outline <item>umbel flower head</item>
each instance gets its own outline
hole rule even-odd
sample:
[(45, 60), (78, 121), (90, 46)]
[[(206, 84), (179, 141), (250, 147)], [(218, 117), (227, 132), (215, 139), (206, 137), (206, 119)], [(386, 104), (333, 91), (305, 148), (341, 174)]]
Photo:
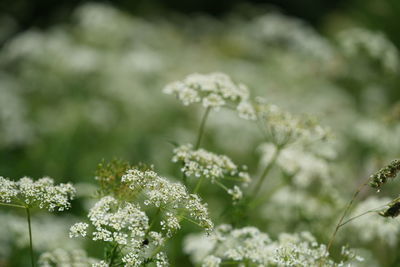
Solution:
[[(210, 179), (211, 183), (216, 183), (229, 193), (236, 200), (240, 199), (242, 195), (240, 189), (237, 185), (232, 189), (227, 189), (220, 181), (224, 179), (237, 181), (246, 184), (250, 183), (250, 177), (248, 173), (239, 169), (239, 167), (228, 157), (224, 155), (220, 155), (213, 153), (201, 148), (194, 151), (192, 144), (186, 144), (178, 147), (173, 150), (173, 154), (172, 162), (180, 162), (184, 164), (181, 170), (185, 176), (198, 178), (203, 177)], [(245, 165), (242, 169), (246, 169)]]
[(4, 203), (9, 203), (26, 206), (27, 207), (37, 207), (51, 211), (57, 210), (62, 211), (70, 208), (71, 205), (70, 201), (74, 198), (76, 190), (70, 183), (64, 184), (54, 185), (54, 180), (48, 177), (45, 177), (34, 181), (30, 178), (26, 177), (21, 178), (19, 181), (12, 181), (4, 177), (0, 177), (0, 201)]
[[(278, 239), (274, 241), (265, 233), (254, 227), (247, 227), (236, 229), (229, 225), (220, 225), (215, 230), (213, 234), (209, 237), (196, 235), (190, 235), (186, 238), (184, 248), (185, 252), (191, 254), (193, 262), (200, 263), (202, 267), (216, 267), (234, 263), (239, 265), (251, 262), (255, 266), (300, 266), (304, 267), (324, 265), (320, 266), (344, 266), (344, 261), (350, 261), (357, 257), (347, 249), (342, 250), (343, 262), (336, 263), (330, 258), (325, 246), (317, 243), (315, 238), (309, 232), (304, 232), (292, 234), (283, 233), (279, 235)], [(358, 257), (357, 260), (362, 260)]]
[(383, 185), (390, 179), (394, 179), (400, 171), (400, 161), (399, 159), (395, 159), (386, 166), (370, 176), (370, 180), (369, 185), (374, 188), (379, 188)]
[(89, 237), (95, 241), (102, 241), (111, 244), (115, 244), (120, 246), (120, 258), (125, 266), (139, 266), (148, 260), (153, 251), (164, 243), (164, 238), (157, 232), (150, 231), (149, 224), (149, 219), (146, 214), (140, 209), (139, 205), (130, 203), (125, 201), (120, 201), (111, 196), (107, 196), (100, 199), (90, 210), (88, 216), (90, 224), (79, 222), (70, 227), (70, 237)]
[(173, 94), (186, 106), (195, 103), (201, 103), (206, 108), (210, 108), (214, 110), (219, 110), (221, 107), (226, 106), (232, 107), (238, 111), (239, 116), (245, 119), (252, 120), (256, 119), (254, 108), (249, 101), (249, 90), (244, 84), (235, 84), (228, 75), (221, 73), (200, 74), (196, 73), (188, 76), (181, 81), (177, 81), (169, 84), (162, 91), (167, 94)]
[(211, 231), (213, 228), (213, 224), (209, 217), (208, 212), (207, 205), (202, 203), (200, 197), (195, 194), (189, 194), (185, 186), (179, 183), (171, 182), (165, 178), (160, 176), (155, 172), (151, 170), (142, 171), (137, 169), (130, 169), (121, 179), (122, 183), (126, 184), (135, 195), (141, 197), (145, 206), (153, 206), (163, 211), (164, 218), (161, 222), (162, 229), (166, 231), (168, 236), (180, 228), (180, 222), (186, 213), (193, 218), (196, 223), (207, 231)]
[(89, 223), (79, 222), (70, 227), (70, 237), (87, 237), (95, 241), (105, 242), (111, 246), (118, 246), (118, 262), (124, 266), (141, 266), (145, 263), (155, 262), (159, 267), (168, 266), (168, 261), (164, 253), (160, 251), (166, 239), (171, 237), (175, 232), (181, 228), (181, 221), (185, 219), (198, 225), (209, 232), (213, 230), (213, 224), (209, 217), (206, 205), (201, 203), (200, 199), (197, 195), (188, 193), (185, 187), (179, 183), (174, 183), (159, 175), (151, 169), (145, 169), (134, 168), (127, 170), (125, 174), (116, 178), (119, 189), (111, 192), (119, 192), (114, 196), (110, 195), (102, 197), (90, 210), (88, 215)]
[(291, 143), (299, 139), (306, 141), (312, 141), (325, 139), (329, 135), (329, 131), (318, 124), (315, 118), (308, 116), (295, 116), (292, 114), (279, 108), (278, 106), (268, 103), (264, 98), (257, 97), (255, 107), (258, 120), (266, 136), (277, 146), (283, 146), (289, 143)]

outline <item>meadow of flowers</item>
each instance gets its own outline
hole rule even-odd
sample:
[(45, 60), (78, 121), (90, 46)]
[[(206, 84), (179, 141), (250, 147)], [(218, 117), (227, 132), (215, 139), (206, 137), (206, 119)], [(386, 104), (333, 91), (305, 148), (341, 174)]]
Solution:
[(400, 266), (400, 224), (397, 217), (400, 213), (400, 185), (395, 179), (400, 171), (400, 59), (398, 49), (382, 33), (357, 25), (351, 25), (322, 34), (304, 22), (275, 12), (267, 12), (253, 16), (234, 13), (220, 20), (201, 15), (146, 19), (132, 16), (106, 5), (86, 4), (76, 10), (70, 22), (53, 26), (46, 30), (27, 30), (7, 42), (0, 52), (0, 266), (114, 267), (119, 266), (197, 266), (206, 267), (229, 266), (251, 267), (268, 266)]

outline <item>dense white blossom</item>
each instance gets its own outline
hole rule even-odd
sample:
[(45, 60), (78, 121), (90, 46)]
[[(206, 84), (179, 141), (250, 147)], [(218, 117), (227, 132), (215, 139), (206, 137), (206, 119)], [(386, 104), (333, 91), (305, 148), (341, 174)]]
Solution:
[(149, 206), (153, 206), (164, 211), (164, 219), (161, 221), (163, 229), (167, 231), (167, 235), (173, 234), (176, 230), (180, 228), (180, 222), (184, 214), (187, 214), (191, 217), (202, 227), (207, 231), (209, 231), (213, 228), (213, 224), (208, 215), (207, 205), (202, 203), (200, 198), (194, 194), (189, 194), (185, 186), (179, 183), (169, 181), (165, 178), (160, 176), (155, 172), (151, 170), (143, 171), (136, 169), (131, 169), (121, 178), (122, 182), (126, 184), (134, 193), (141, 193), (144, 197), (144, 205)]
[(86, 230), (87, 229), (89, 225), (86, 223), (79, 222), (81, 223), (77, 223), (72, 226), (71, 225), (69, 236), (71, 237), (69, 238), (76, 237), (85, 237), (87, 233)]
[(30, 178), (24, 177), (17, 181), (11, 181), (5, 177), (0, 177), (0, 201), (4, 203), (11, 203), (28, 207), (34, 207), (36, 206), (42, 209), (46, 209), (50, 211), (58, 210), (59, 211), (63, 211), (71, 207), (70, 201), (75, 197), (75, 188), (70, 183), (55, 185), (53, 179), (46, 177), (34, 181)]
[[(111, 196), (105, 196), (98, 201), (90, 210), (88, 216), (92, 229), (90, 233), (87, 232), (88, 224), (80, 222), (73, 225), (70, 229), (70, 237), (89, 236), (94, 241), (103, 241), (112, 244), (116, 244), (121, 247), (122, 259), (126, 266), (138, 266), (146, 260), (148, 252), (163, 243), (162, 238), (149, 231), (149, 220), (145, 212), (141, 211), (139, 206), (125, 201), (120, 201)], [(142, 245), (146, 237), (152, 248)], [(153, 239), (155, 240), (156, 244), (153, 244)], [(139, 263), (139, 265), (134, 264)]]
[(256, 120), (255, 111), (249, 100), (249, 90), (244, 84), (235, 84), (228, 75), (222, 73), (200, 74), (196, 73), (188, 76), (183, 80), (174, 82), (167, 85), (163, 90), (166, 94), (174, 94), (184, 105), (188, 105), (201, 102), (205, 108), (211, 108), (218, 111), (221, 107), (235, 105), (238, 112), (239, 116), (245, 119), (252, 120)]
[(230, 158), (225, 155), (220, 155), (213, 153), (201, 148), (194, 151), (192, 144), (188, 144), (186, 145), (182, 145), (174, 149), (172, 161), (175, 162), (179, 162), (183, 164), (181, 170), (185, 176), (199, 178), (204, 177), (208, 179), (213, 183), (216, 183), (224, 189), (228, 194), (232, 195), (233, 200), (239, 200), (242, 196), (241, 190), (237, 185), (232, 189), (227, 189), (221, 182), (223, 179), (241, 182), (246, 186), (250, 181), (250, 174), (240, 169), (246, 169), (246, 166), (239, 168)]
[[(281, 233), (276, 241), (271, 240), (267, 234), (260, 231), (254, 227), (246, 227), (238, 229), (234, 229), (229, 225), (221, 225), (215, 229), (215, 232), (209, 237), (197, 235), (191, 235), (186, 239), (184, 248), (185, 252), (190, 254), (195, 263), (202, 263), (202, 266), (217, 266), (222, 265), (226, 262), (241, 264), (252, 263), (258, 266), (300, 266), (305, 267), (322, 265), (323, 266), (344, 266), (344, 262), (336, 263), (330, 258), (325, 246), (318, 243), (314, 237), (308, 232), (304, 232), (293, 234)], [(357, 257), (346, 249), (343, 249), (343, 254), (344, 261), (352, 260)], [(192, 243), (202, 244), (201, 247)], [(203, 254), (203, 258), (198, 256)]]

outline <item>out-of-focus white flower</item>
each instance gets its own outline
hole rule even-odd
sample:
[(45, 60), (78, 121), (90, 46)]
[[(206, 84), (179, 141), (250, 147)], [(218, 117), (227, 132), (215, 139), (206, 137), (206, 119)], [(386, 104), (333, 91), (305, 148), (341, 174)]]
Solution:
[[(338, 267), (343, 266), (344, 262), (337, 263), (330, 259), (325, 246), (317, 243), (315, 238), (308, 232), (304, 232), (293, 234), (281, 233), (276, 241), (272, 241), (267, 234), (260, 231), (254, 227), (246, 227), (238, 229), (234, 229), (229, 225), (221, 225), (215, 229), (213, 235), (203, 238), (209, 242), (205, 247), (211, 247), (206, 255), (201, 258), (197, 256), (192, 258), (197, 263), (202, 263), (202, 266), (216, 266), (223, 265), (225, 261), (230, 263), (234, 262), (240, 265), (250, 261), (258, 266), (300, 266), (304, 267), (313, 266), (317, 266), (322, 263), (326, 266)], [(192, 242), (199, 240), (191, 236), (185, 240), (185, 253), (198, 253), (192, 247)], [(355, 255), (344, 249), (343, 252), (347, 256), (346, 261), (356, 259)]]
[(208, 256), (204, 259), (202, 263), (202, 267), (219, 267), (221, 262), (221, 259), (218, 257), (211, 255), (209, 256)]
[(400, 64), (399, 59), (399, 54), (394, 44), (391, 43), (382, 33), (378, 32), (372, 32), (365, 29), (357, 28), (353, 28), (340, 32), (338, 37), (340, 45), (343, 49), (344, 53), (350, 56), (355, 56), (362, 52), (367, 53), (367, 55), (376, 60), (379, 61), (386, 70), (395, 73), (399, 71)]
[(38, 264), (41, 267), (64, 266), (75, 266), (84, 267), (99, 266), (97, 259), (89, 258), (84, 250), (73, 250), (55, 249), (55, 250), (41, 254)]
[[(280, 150), (279, 154), (275, 162), (283, 171), (293, 177), (293, 183), (303, 188), (307, 187), (317, 181), (323, 185), (331, 185), (330, 176), (330, 170), (328, 162), (326, 159), (315, 154), (299, 145), (288, 145)], [(265, 143), (260, 145), (258, 149), (261, 154), (260, 166), (264, 166), (269, 165), (277, 148), (273, 143)]]
[(244, 84), (235, 84), (228, 75), (222, 73), (200, 74), (196, 73), (188, 76), (183, 80), (174, 82), (167, 85), (163, 90), (164, 94), (175, 94), (184, 105), (188, 105), (201, 102), (205, 108), (212, 108), (213, 110), (217, 110), (226, 105), (235, 105), (240, 117), (250, 120), (256, 120), (254, 109), (249, 101), (249, 90)]

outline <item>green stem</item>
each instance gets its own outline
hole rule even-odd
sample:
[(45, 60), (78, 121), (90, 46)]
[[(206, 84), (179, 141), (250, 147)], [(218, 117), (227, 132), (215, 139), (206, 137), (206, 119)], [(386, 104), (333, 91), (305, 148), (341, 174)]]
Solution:
[(340, 228), (341, 227), (350, 222), (358, 218), (370, 213), (378, 212), (384, 207), (390, 204), (390, 202), (386, 204), (381, 206), (374, 209), (369, 210), (355, 216), (350, 218), (342, 223), (340, 224)]
[(208, 107), (205, 112), (202, 118), (201, 122), (197, 139), (195, 146), (195, 150), (197, 150), (200, 146), (202, 138), (204, 131), (205, 125), (208, 115), (210, 111), (210, 107)]
[(32, 237), (31, 220), (30, 211), (28, 207), (26, 207), (27, 217), (29, 233), (30, 248), (31, 262), (32, 267), (34, 267), (34, 261), (33, 244)]
[(20, 208), (27, 208), (25, 206), (13, 204), (5, 203), (0, 203), (0, 205), (5, 206), (13, 207)]
[(109, 266), (112, 267), (113, 263), (115, 259), (116, 253), (118, 247), (118, 243), (117, 245), (116, 243), (111, 252), (111, 253)]
[(353, 195), (352, 199), (350, 200), (345, 209), (337, 224), (333, 233), (331, 237), (327, 246), (327, 251), (329, 252), (332, 245), (335, 239), (337, 233), (341, 227), (342, 225), (343, 227), (342, 223), (344, 219), (351, 207), (357, 197), (365, 185), (366, 186), (368, 183), (368, 181), (358, 187), (358, 188)]
[(198, 194), (197, 193), (199, 190), (201, 186), (202, 180), (203, 182), (204, 177), (202, 176), (197, 183), (193, 192), (194, 194)]
[(261, 188), (264, 181), (268, 174), (271, 170), (277, 159), (282, 148), (279, 146), (278, 145), (270, 161), (265, 168), (263, 172), (260, 176), (258, 180), (256, 185), (253, 190), (252, 195), (251, 197), (255, 198)]

